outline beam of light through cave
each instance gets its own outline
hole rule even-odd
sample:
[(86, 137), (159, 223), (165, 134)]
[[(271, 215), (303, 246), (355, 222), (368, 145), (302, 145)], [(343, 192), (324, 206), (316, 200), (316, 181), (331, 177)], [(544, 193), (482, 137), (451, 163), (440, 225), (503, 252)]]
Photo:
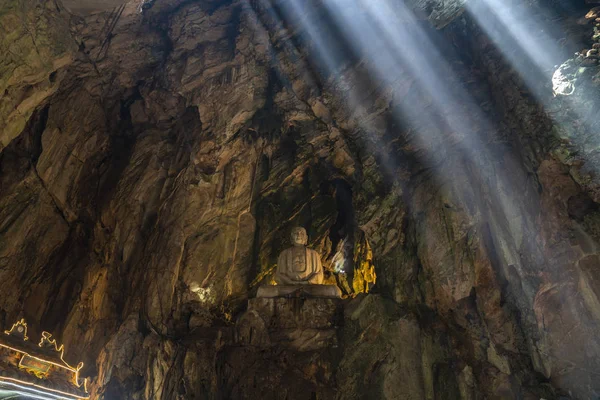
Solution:
[[(351, 117), (365, 134), (369, 147), (373, 154), (383, 155), (382, 145), (377, 137), (373, 134), (374, 130), (371, 124), (373, 116), (369, 115), (366, 108), (374, 93), (362, 89), (360, 79), (351, 71), (344, 75), (340, 67), (340, 61), (333, 56), (337, 51), (338, 42), (329, 44), (324, 41), (317, 23), (310, 18), (315, 16), (309, 10), (310, 5), (300, 0), (290, 0), (281, 4), (287, 20), (298, 20), (309, 42), (316, 52), (316, 56), (326, 68), (332, 88), (345, 98), (346, 108)], [(378, 33), (372, 22), (364, 18), (362, 5), (355, 1), (350, 4), (340, 4), (334, 1), (325, 1), (326, 12), (335, 26), (328, 29), (336, 29), (358, 55), (363, 56), (366, 61), (365, 66), (371, 78), (378, 82), (382, 82), (375, 91), (389, 92), (404, 79), (394, 54), (378, 36)], [(418, 141), (432, 143), (439, 138), (431, 134), (427, 138), (427, 132), (440, 131), (444, 128), (438, 123), (437, 118), (429, 109), (418, 108), (416, 104), (409, 104), (402, 110), (403, 114), (419, 124), (421, 128), (428, 125), (428, 129), (420, 129), (422, 133)], [(382, 168), (393, 174), (394, 167), (382, 156)], [(440, 153), (431, 152), (422, 156), (425, 157)], [(429, 160), (428, 164), (436, 164), (435, 160)]]
[[(600, 137), (597, 133), (600, 128), (600, 121), (597, 117), (596, 89), (575, 81), (574, 74), (585, 74), (590, 69), (581, 64), (582, 54), (579, 60), (571, 59), (566, 49), (572, 49), (576, 47), (574, 40), (551, 24), (545, 23), (539, 14), (547, 16), (547, 11), (539, 6), (535, 13), (530, 12), (526, 4), (515, 2), (507, 3), (502, 0), (478, 0), (467, 3), (467, 10), (481, 29), (485, 32), (514, 68), (538, 103), (544, 106), (555, 126), (559, 136), (577, 149), (573, 153), (580, 152), (585, 163), (586, 170), (597, 176), (600, 172)], [(558, 101), (552, 94), (561, 97)]]
[[(414, 139), (425, 148), (442, 141), (440, 135), (445, 127), (437, 121), (437, 116), (442, 116), (445, 124), (462, 137), (458, 142), (471, 160), (477, 164), (477, 160), (487, 161), (485, 149), (474, 129), (462, 122), (461, 114), (477, 115), (480, 120), (484, 120), (480, 112), (466, 93), (456, 86), (448, 87), (448, 75), (452, 74), (452, 70), (419, 27), (416, 21), (409, 18), (411, 12), (404, 7), (400, 10), (402, 17), (384, 1), (364, 2), (337, 0), (329, 0), (324, 3), (338, 28), (367, 60), (369, 72), (389, 87), (394, 87), (398, 80), (404, 78), (398, 76), (398, 70), (403, 69), (411, 75), (419, 86), (435, 103), (435, 113), (416, 104), (405, 103), (395, 112), (397, 120), (411, 119), (419, 127), (430, 127), (425, 129), (419, 129)], [(330, 56), (331, 52), (319, 37), (317, 25), (310, 17), (302, 1), (291, 0), (283, 5), (287, 18), (296, 17), (317, 51), (317, 56), (322, 58), (328, 68), (334, 71), (336, 63)], [(347, 106), (352, 110), (360, 110), (356, 116), (366, 132), (372, 131), (368, 125), (368, 116), (362, 112), (360, 95), (354, 90), (354, 83), (348, 83)], [(429, 151), (422, 155), (431, 164), (436, 165), (443, 161), (443, 151)], [(444, 178), (451, 178), (452, 173), (447, 171), (449, 176)], [(490, 130), (484, 126), (482, 130)]]
[[(338, 25), (343, 26), (353, 42), (359, 45), (373, 65), (372, 70), (378, 78), (392, 85), (395, 74), (381, 67), (389, 64), (389, 57), (396, 69), (400, 66), (415, 80), (418, 87), (432, 99), (435, 109), (434, 113), (412, 104), (403, 103), (400, 109), (396, 110), (396, 117), (401, 120), (406, 117), (418, 121), (418, 125), (425, 126), (438, 116), (442, 116), (442, 125), (449, 127), (452, 132), (460, 136), (453, 144), (457, 145), (470, 162), (479, 167), (484, 172), (491, 156), (480, 136), (480, 132), (491, 132), (493, 128), (482, 111), (460, 85), (450, 83), (454, 78), (454, 72), (435, 42), (423, 31), (409, 9), (400, 2), (392, 7), (386, 0), (360, 1), (361, 7), (350, 7), (347, 0), (327, 0), (331, 13), (339, 16)], [(441, 131), (443, 127), (434, 126), (434, 129), (420, 129), (414, 139), (426, 148), (436, 142), (442, 143)], [(504, 179), (503, 185), (509, 195), (499, 203), (506, 218), (514, 217), (515, 208), (511, 199), (513, 191), (508, 183), (508, 179)], [(430, 163), (438, 165), (443, 162), (444, 152), (435, 149), (427, 154)], [(458, 171), (450, 171), (440, 167), (441, 181), (450, 180)], [(385, 52), (373, 45), (378, 41), (384, 43)], [(353, 13), (357, 8), (361, 9), (367, 16)], [(470, 121), (478, 121), (479, 126), (471, 126)], [(494, 173), (501, 175), (501, 170)], [(469, 118), (463, 118), (466, 114)]]
[[(399, 2), (393, 9), (386, 1), (330, 0), (324, 2), (332, 15), (336, 16), (336, 23), (365, 56), (371, 73), (388, 86), (393, 87), (398, 79), (405, 79), (408, 74), (420, 92), (433, 102), (433, 110), (405, 101), (395, 112), (395, 117), (399, 120), (409, 119), (416, 122), (417, 127), (429, 127), (429, 129), (418, 129), (418, 134), (413, 138), (424, 148), (431, 148), (437, 143), (442, 143), (441, 131), (448, 127), (455, 136), (455, 142), (475, 164), (479, 160), (485, 160), (486, 149), (477, 131), (490, 131), (491, 127), (477, 105), (473, 102), (468, 93), (457, 84), (454, 72), (444, 57), (411, 15), (411, 11)], [(437, 164), (443, 161), (444, 152), (442, 146), (438, 146), (437, 151), (431, 151), (424, 156), (429, 158), (430, 164)], [(472, 126), (466, 121), (478, 121), (479, 126)], [(465, 115), (472, 117), (468, 119), (461, 117)], [(353, 6), (348, 3), (360, 3)]]
[[(467, 10), (479, 26), (490, 38), (516, 71), (539, 104), (544, 106), (560, 137), (576, 148), (574, 154), (580, 153), (585, 163), (585, 169), (583, 173), (600, 174), (600, 158), (596, 149), (600, 149), (600, 137), (597, 132), (600, 126), (595, 102), (589, 100), (595, 96), (595, 88), (579, 87), (578, 97), (572, 95), (575, 91), (572, 81), (562, 74), (562, 67), (571, 64), (570, 69), (581, 69), (574, 60), (570, 60), (566, 49), (575, 47), (574, 41), (563, 32), (558, 31), (556, 27), (545, 24), (539, 14), (549, 16), (546, 9), (538, 9), (539, 15), (530, 12), (526, 4), (515, 2), (506, 3), (502, 0), (478, 0), (467, 2)], [(583, 228), (577, 227), (578, 231), (591, 243), (597, 243)], [(552, 93), (561, 95), (562, 102), (557, 102)], [(572, 115), (565, 118), (565, 109)], [(569, 88), (573, 89), (569, 92), (564, 92)]]
[(518, 72), (529, 88), (541, 101), (546, 97), (555, 67), (567, 58), (566, 51), (558, 45), (560, 35), (554, 33), (529, 11), (526, 3), (512, 2), (508, 3), (500, 0), (478, 0), (467, 2), (466, 7), (469, 14), (473, 17), (480, 27), (491, 39)]

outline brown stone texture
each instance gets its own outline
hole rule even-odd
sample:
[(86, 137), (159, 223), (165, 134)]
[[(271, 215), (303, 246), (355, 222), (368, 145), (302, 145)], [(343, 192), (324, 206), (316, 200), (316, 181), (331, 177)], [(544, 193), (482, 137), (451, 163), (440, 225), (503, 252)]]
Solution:
[[(436, 60), (421, 57), (435, 47), (447, 62), (442, 79), (424, 81), (443, 85), (457, 98), (436, 113), (443, 91), (431, 91), (402, 58), (371, 59), (358, 45), (360, 37), (347, 38), (325, 1), (309, 0), (292, 17), (286, 11), (293, 0), (182, 0), (130, 1), (110, 9), (71, 13), (57, 0), (3, 0), (0, 5), (0, 330), (25, 317), (35, 338), (45, 329), (66, 344), (68, 362), (84, 361), (94, 399), (596, 399), (600, 393), (600, 246), (598, 151), (599, 66), (590, 51), (600, 39), (598, 23), (584, 17), (591, 7), (572, 10), (556, 18), (542, 12), (537, 1), (507, 2), (507, 8), (519, 4), (577, 42), (564, 50), (579, 56), (556, 60), (572, 95), (552, 94), (551, 82), (542, 82), (544, 98), (533, 95), (503, 53), (457, 1), (407, 1), (418, 21), (411, 26), (400, 12), (396, 26), (420, 27), (432, 42), (413, 55), (426, 75)], [(299, 224), (308, 230), (309, 246), (322, 254), (326, 283), (338, 285), (346, 297), (340, 304), (341, 322), (330, 327), (331, 346), (283, 347), (260, 327), (269, 323), (247, 306), (260, 284), (270, 283), (279, 252), (286, 248), (289, 229)], [(320, 326), (309, 326), (292, 341), (312, 343)], [(372, 40), (369, 51), (385, 56), (391, 52), (383, 40)], [(317, 52), (324, 43), (331, 48), (329, 64)], [(360, 6), (344, 10), (360, 18)], [(312, 21), (311, 33), (302, 23)]]
[(304, 297), (287, 298), (282, 297), (278, 298), (255, 298), (249, 300), (247, 311), (240, 316), (236, 323), (236, 344), (246, 346), (289, 348), (297, 352), (315, 351), (338, 346), (338, 331), (342, 323), (341, 313), (342, 303), (340, 299), (333, 299)]

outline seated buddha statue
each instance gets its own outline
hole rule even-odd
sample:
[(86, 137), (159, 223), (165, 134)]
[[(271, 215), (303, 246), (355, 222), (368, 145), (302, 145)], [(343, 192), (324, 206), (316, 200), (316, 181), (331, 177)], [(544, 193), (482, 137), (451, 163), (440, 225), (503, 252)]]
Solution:
[(306, 247), (308, 240), (307, 234), (305, 229), (301, 227), (296, 227), (292, 229), (290, 238), (293, 246), (285, 250), (279, 255), (275, 280), (279, 285), (314, 284), (323, 284), (324, 275), (320, 255), (316, 251)]
[(296, 227), (292, 229), (290, 237), (293, 246), (281, 252), (278, 258), (277, 268), (274, 279), (277, 285), (263, 285), (258, 289), (257, 297), (281, 297), (290, 296), (296, 293), (301, 293), (306, 296), (311, 297), (330, 297), (337, 298), (341, 297), (341, 293), (339, 289), (336, 285), (324, 285), (324, 274), (320, 256), (318, 252), (307, 247), (308, 239), (307, 234), (305, 229), (301, 227)]

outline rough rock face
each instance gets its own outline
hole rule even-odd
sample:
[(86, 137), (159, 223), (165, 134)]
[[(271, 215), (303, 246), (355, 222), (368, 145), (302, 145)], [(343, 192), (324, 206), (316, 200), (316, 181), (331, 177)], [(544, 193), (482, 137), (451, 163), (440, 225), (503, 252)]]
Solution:
[(0, 51), (3, 55), (0, 64), (0, 124), (0, 152), (24, 130), (26, 124), (35, 110), (57, 90), (59, 86), (57, 71), (70, 63), (76, 47), (69, 32), (68, 15), (52, 2), (24, 2), (7, 0), (1, 3), (0, 26), (2, 36)]
[(85, 15), (98, 12), (105, 11), (110, 11), (115, 9), (123, 5), (127, 1), (119, 0), (63, 0), (62, 3), (67, 9), (73, 13), (80, 15)]
[[(456, 2), (406, 2), (419, 21), (402, 20), (423, 50), (410, 59), (371, 59), (372, 54), (386, 54), (386, 43), (374, 40), (361, 49), (359, 37), (345, 37), (335, 14), (319, 1), (307, 1), (290, 17), (291, 1), (156, 0), (143, 9), (137, 1), (109, 11), (73, 17), (55, 0), (0, 2), (0, 181), (0, 329), (25, 316), (33, 330), (49, 330), (62, 339), (71, 358), (85, 361), (84, 375), (91, 376), (94, 399), (293, 398), (361, 399), (596, 398), (600, 392), (600, 335), (599, 212), (596, 161), (597, 58), (585, 56), (566, 62), (557, 78), (565, 89), (554, 99), (549, 85), (535, 98), (479, 24)], [(342, 322), (336, 332), (337, 347), (292, 349), (275, 345), (265, 349), (250, 341), (239, 344), (239, 330), (254, 323), (241, 319), (258, 285), (269, 281), (288, 232), (294, 224), (307, 227), (311, 246), (323, 254), (327, 282), (338, 284), (348, 298), (342, 302)], [(584, 11), (558, 20), (572, 37), (581, 36), (587, 51), (599, 40), (595, 17), (577, 24)], [(322, 45), (331, 45), (333, 62), (318, 52)], [(436, 48), (445, 65), (430, 69), (440, 59), (427, 57)], [(459, 101), (438, 104), (451, 92)], [(343, 12), (361, 18), (361, 9), (348, 9)]]

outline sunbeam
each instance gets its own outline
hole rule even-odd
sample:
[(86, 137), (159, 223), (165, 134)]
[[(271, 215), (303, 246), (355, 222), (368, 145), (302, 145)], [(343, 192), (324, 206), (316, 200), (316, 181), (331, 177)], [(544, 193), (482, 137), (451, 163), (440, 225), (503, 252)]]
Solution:
[[(541, 17), (532, 13), (525, 5), (510, 4), (497, 0), (482, 0), (467, 3), (467, 10), (480, 27), (490, 38), (514, 68), (536, 100), (546, 108), (556, 127), (556, 132), (585, 156), (586, 167), (596, 175), (600, 174), (600, 161), (594, 149), (600, 146), (600, 137), (594, 133), (598, 128), (596, 104), (588, 88), (581, 84), (577, 87), (578, 95), (574, 96), (576, 88), (575, 81), (580, 77), (590, 73), (588, 66), (595, 65), (594, 55), (576, 53), (575, 59), (569, 59), (572, 55), (567, 54), (567, 49), (576, 48), (576, 43), (553, 26), (543, 22)], [(565, 106), (574, 117), (565, 116), (562, 110)], [(570, 126), (573, 123), (577, 125), (577, 130)], [(544, 8), (539, 8), (540, 14), (544, 13)], [(551, 96), (560, 96), (559, 101)]]

